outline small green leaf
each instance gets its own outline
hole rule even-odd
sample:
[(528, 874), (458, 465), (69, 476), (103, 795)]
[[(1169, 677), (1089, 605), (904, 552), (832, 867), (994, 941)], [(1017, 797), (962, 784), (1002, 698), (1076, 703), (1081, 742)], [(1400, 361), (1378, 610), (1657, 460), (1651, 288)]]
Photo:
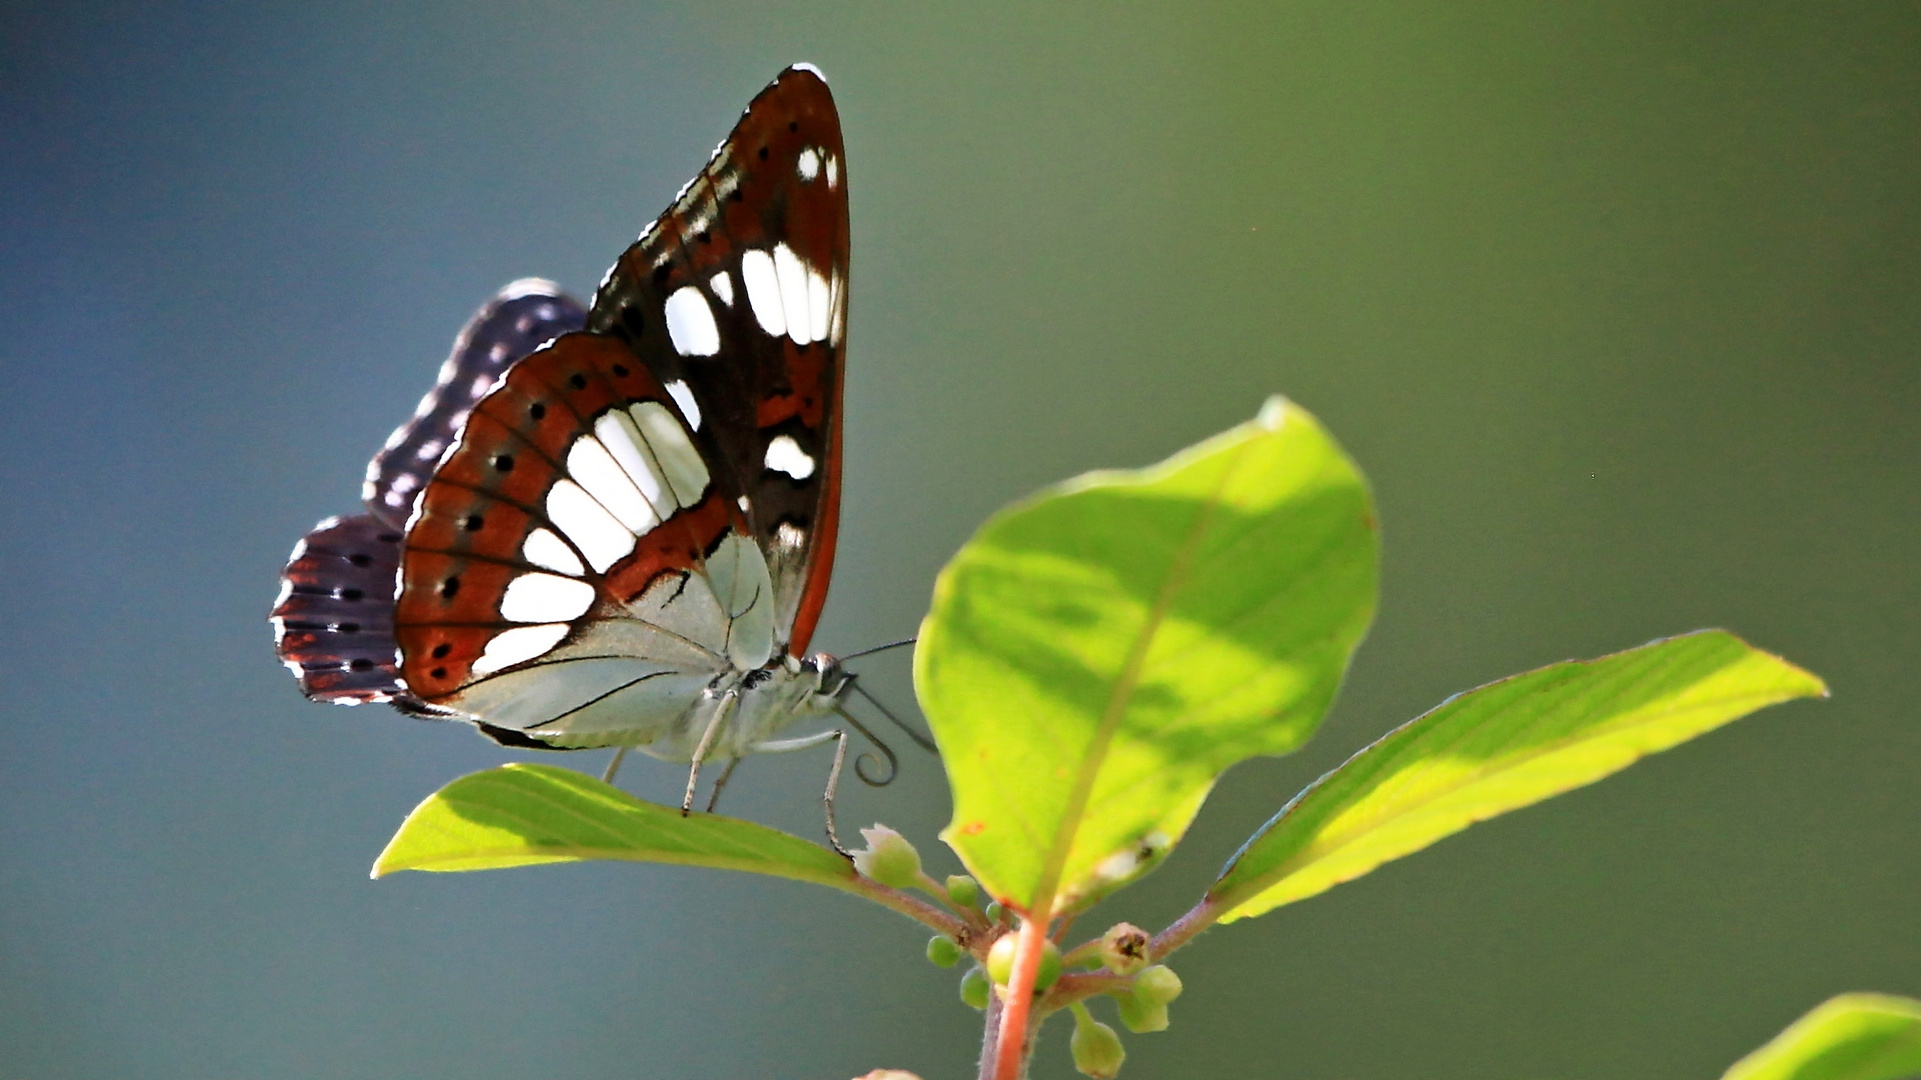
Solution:
[(1658, 752), (1761, 708), (1791, 699), (1826, 694), (1822, 680), (1723, 631), (1699, 631), (1589, 661), (1559, 663), (1468, 691), (1386, 735), (1302, 792), (1233, 856), (1206, 901), (1229, 922), (1323, 892), (1473, 824), (1601, 779), (1651, 753)]
[(986, 523), (941, 573), (916, 654), (916, 689), (940, 743), (955, 797), (955, 818), (942, 835), (990, 893), (1024, 911), (1064, 910), (1119, 887), (1159, 861), (1184, 832), (1220, 772), (1249, 756), (1283, 754), (1300, 746), (1320, 724), (1375, 607), (1378, 546), (1370, 497), (1356, 468), (1310, 414), (1276, 397), (1254, 419), (1145, 470), (1090, 473), (1007, 509)]
[(457, 779), (426, 800), (409, 815), (374, 865), (374, 878), (399, 870), (463, 871), (581, 860), (613, 859), (713, 867), (785, 877), (853, 891), (854, 870), (846, 860), (827, 848), (754, 823), (711, 814), (691, 814), (649, 803), (578, 772), (553, 766), (516, 763)]
[(1921, 1075), (1921, 1001), (1882, 994), (1852, 993), (1837, 996), (1817, 1007), (1725, 1072), (1723, 1080), (1900, 1080)]

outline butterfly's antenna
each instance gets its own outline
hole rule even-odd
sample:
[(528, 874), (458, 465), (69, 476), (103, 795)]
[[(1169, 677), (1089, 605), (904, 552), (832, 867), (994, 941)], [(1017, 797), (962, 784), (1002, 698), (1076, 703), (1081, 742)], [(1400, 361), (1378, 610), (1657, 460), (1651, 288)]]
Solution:
[(858, 682), (856, 677), (849, 675), (848, 681), (852, 688), (875, 707), (888, 719), (923, 749), (938, 756), (939, 752), (935, 744), (928, 738), (906, 724), (873, 695), (864, 689)]
[(866, 656), (917, 643), (917, 638), (912, 637), (852, 653), (838, 658), (841, 662)]
[(860, 779), (871, 787), (882, 787), (892, 783), (898, 774), (899, 764), (897, 755), (888, 744), (881, 740), (860, 721), (838, 705), (833, 709), (884, 754), (887, 772), (878, 779), (868, 774), (868, 763), (880, 761), (874, 755), (864, 752), (856, 759), (855, 770)]

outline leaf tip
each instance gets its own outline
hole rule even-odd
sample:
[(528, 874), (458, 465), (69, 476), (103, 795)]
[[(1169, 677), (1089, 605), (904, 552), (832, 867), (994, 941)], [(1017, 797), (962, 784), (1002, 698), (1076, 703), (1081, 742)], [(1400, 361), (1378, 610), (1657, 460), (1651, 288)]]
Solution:
[(1284, 395), (1273, 394), (1266, 399), (1257, 414), (1254, 422), (1264, 430), (1273, 431), (1279, 430), (1284, 425), (1290, 402)]

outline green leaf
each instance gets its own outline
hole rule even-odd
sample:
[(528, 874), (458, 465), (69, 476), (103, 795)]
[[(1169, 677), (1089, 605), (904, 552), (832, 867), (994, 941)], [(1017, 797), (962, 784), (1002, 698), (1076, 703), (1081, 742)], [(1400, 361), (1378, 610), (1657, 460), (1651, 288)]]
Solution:
[(1219, 773), (1240, 760), (1291, 751), (1308, 739), (1323, 717), (1376, 606), (1378, 546), (1370, 497), (1356, 467), (1308, 413), (1276, 397), (1254, 419), (1146, 470), (1089, 473), (1003, 511), (986, 523), (941, 573), (916, 654), (916, 689), (941, 746), (955, 798), (955, 818), (942, 834), (989, 893), (1021, 911), (1063, 910), (1114, 889), (1155, 864), (1184, 832)]
[(428, 798), (408, 816), (373, 866), (374, 878), (400, 870), (463, 871), (581, 860), (614, 859), (714, 867), (786, 877), (853, 891), (854, 872), (849, 862), (829, 849), (755, 823), (711, 814), (691, 814), (643, 801), (598, 780), (560, 767), (517, 763), (459, 778)]
[(1820, 679), (1723, 631), (1698, 631), (1590, 661), (1563, 662), (1471, 690), (1394, 730), (1306, 789), (1242, 847), (1210, 891), (1207, 902), (1228, 922), (1318, 894), (1478, 822), (1599, 780), (1634, 762), (1771, 704), (1827, 693)]
[(1836, 996), (1813, 1010), (1725, 1072), (1723, 1080), (1893, 1080), (1921, 1076), (1921, 1001), (1882, 994), (1853, 993)]

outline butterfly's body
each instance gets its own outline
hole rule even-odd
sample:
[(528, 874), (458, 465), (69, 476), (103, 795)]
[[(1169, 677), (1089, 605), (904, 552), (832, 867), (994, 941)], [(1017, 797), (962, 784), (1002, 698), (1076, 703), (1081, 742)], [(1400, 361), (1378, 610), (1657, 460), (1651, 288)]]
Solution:
[(755, 99), (711, 161), (609, 272), (587, 310), (544, 281), (515, 282), (473, 319), (427, 400), (369, 467), (366, 515), (325, 521), (295, 551), (274, 616), (280, 652), (310, 697), (347, 704), (387, 700), (414, 714), (466, 719), (503, 744), (549, 748), (632, 747), (671, 761), (730, 759), (808, 741), (775, 738), (800, 721), (835, 711), (851, 682), (831, 658), (805, 653), (827, 591), (838, 519), (840, 382), (846, 323), (848, 228), (844, 153), (831, 95), (814, 69), (791, 67)]

